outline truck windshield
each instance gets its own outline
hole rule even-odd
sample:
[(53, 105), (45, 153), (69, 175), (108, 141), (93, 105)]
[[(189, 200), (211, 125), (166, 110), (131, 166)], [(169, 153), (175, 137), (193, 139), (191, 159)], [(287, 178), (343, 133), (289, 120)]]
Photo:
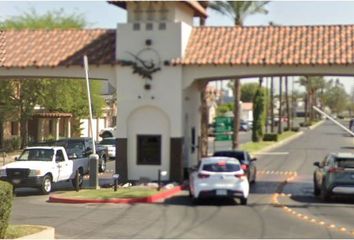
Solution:
[(54, 150), (50, 149), (25, 149), (17, 160), (18, 161), (52, 161), (54, 152)]

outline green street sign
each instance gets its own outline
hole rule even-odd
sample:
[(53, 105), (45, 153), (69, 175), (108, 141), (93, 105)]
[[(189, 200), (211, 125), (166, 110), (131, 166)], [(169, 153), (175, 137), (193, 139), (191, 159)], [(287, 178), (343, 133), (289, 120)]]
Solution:
[(233, 119), (232, 117), (228, 117), (220, 116), (215, 118), (215, 132), (218, 133), (222, 132), (233, 131)]

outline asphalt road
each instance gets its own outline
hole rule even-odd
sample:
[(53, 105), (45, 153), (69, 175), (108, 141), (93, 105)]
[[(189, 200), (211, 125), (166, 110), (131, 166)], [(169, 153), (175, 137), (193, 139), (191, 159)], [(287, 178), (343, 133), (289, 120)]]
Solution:
[[(67, 204), (47, 203), (48, 196), (38, 195), (36, 191), (20, 191), (14, 201), (11, 222), (13, 224), (39, 224), (52, 226), (56, 228), (56, 238), (354, 238), (354, 198), (339, 198), (327, 203), (321, 201), (312, 195), (312, 181), (313, 162), (323, 159), (326, 153), (332, 151), (354, 151), (354, 138), (349, 137), (340, 129), (326, 120), (324, 124), (312, 130), (306, 130), (303, 135), (289, 143), (262, 155), (258, 155), (257, 167), (259, 171), (256, 184), (252, 186), (248, 206), (241, 206), (237, 200), (215, 200), (205, 201), (196, 206), (191, 204), (186, 191), (163, 202), (156, 204), (118, 204)], [(280, 205), (274, 205), (275, 192), (281, 189), (283, 185), (283, 194), (276, 198)], [(56, 189), (61, 190), (66, 187), (71, 188), (69, 184)], [(289, 183), (282, 185), (287, 178)], [(291, 178), (296, 171), (297, 177)]]

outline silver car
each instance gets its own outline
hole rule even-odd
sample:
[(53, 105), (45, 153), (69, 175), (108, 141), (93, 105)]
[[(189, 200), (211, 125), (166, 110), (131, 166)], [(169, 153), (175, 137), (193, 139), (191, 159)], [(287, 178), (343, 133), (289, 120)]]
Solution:
[(331, 153), (326, 156), (322, 162), (315, 162), (314, 164), (317, 168), (314, 172), (314, 194), (320, 196), (324, 200), (328, 200), (333, 195), (354, 195), (354, 153)]

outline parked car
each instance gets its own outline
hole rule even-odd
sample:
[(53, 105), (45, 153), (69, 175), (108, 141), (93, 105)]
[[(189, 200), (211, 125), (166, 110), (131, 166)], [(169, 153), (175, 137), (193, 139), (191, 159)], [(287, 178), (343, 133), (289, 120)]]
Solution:
[(77, 177), (80, 188), (83, 182), (83, 175), (88, 173), (89, 169), (89, 162), (87, 158), (76, 158), (73, 156), (71, 161), (68, 157), (66, 150), (62, 147), (42, 146), (44, 147), (31, 147), (25, 148), (20, 156), (13, 162), (1, 167), (0, 172), (0, 180), (10, 182), (14, 188), (29, 187), (39, 188), (44, 194), (48, 194), (52, 189), (52, 184), (58, 182), (71, 180), (75, 188)]
[(101, 130), (100, 131), (99, 136), (102, 138), (106, 138), (115, 137), (116, 133), (116, 127), (113, 127), (109, 128), (105, 128)]
[(255, 183), (256, 179), (257, 169), (255, 163), (256, 159), (258, 158), (252, 158), (250, 154), (246, 151), (236, 150), (231, 150), (227, 151), (220, 151), (214, 152), (213, 156), (217, 156), (230, 157), (235, 158), (239, 160), (241, 164), (241, 167), (245, 172), (250, 183)]
[[(81, 158), (88, 158), (93, 152), (93, 143), (92, 138), (86, 137), (83, 137), (79, 138), (71, 138), (61, 139), (50, 143), (54, 146), (61, 146), (65, 148), (69, 155), (74, 154), (78, 157)], [(99, 157), (98, 168), (99, 172), (105, 172), (106, 168), (106, 165), (108, 157), (108, 151), (106, 147), (95, 144), (96, 150), (96, 152)]]
[(240, 131), (249, 131), (250, 130), (250, 126), (248, 122), (243, 120), (241, 120), (240, 123)]
[(202, 199), (214, 197), (239, 198), (242, 205), (246, 205), (249, 193), (249, 185), (246, 174), (242, 169), (239, 161), (235, 158), (223, 157), (210, 157), (206, 158), (203, 158), (196, 167), (192, 169), (189, 178), (189, 193), (194, 202), (199, 199)]
[(314, 173), (314, 194), (318, 196), (318, 195), (324, 200), (328, 200), (333, 195), (354, 195), (354, 153), (331, 153), (326, 156), (322, 162), (315, 162), (313, 165), (317, 167)]
[(110, 138), (105, 138), (98, 143), (100, 145), (107, 148), (108, 153), (108, 157), (111, 158), (115, 158), (116, 156), (116, 138), (112, 137), (108, 137)]

